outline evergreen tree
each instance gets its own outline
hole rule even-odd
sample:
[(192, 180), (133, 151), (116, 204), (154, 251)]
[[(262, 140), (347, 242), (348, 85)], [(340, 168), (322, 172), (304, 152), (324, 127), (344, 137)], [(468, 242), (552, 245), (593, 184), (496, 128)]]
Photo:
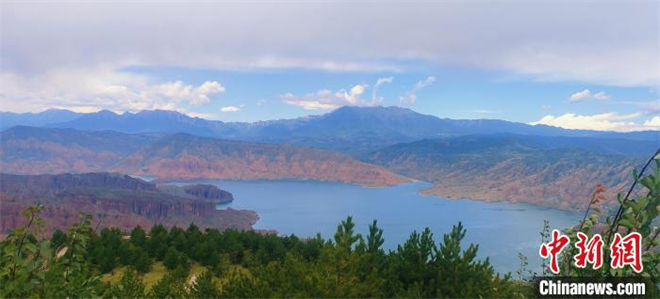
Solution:
[(145, 288), (142, 282), (137, 275), (136, 271), (132, 268), (128, 268), (122, 275), (120, 280), (117, 284), (113, 284), (104, 295), (105, 298), (145, 298)]
[(130, 242), (137, 247), (145, 249), (146, 247), (147, 239), (146, 232), (140, 226), (136, 226), (131, 232), (130, 237)]
[(377, 227), (377, 220), (373, 220), (372, 224), (369, 227), (369, 234), (367, 237), (367, 246), (366, 250), (372, 254), (381, 254), (384, 252), (381, 248), (385, 240), (382, 238), (383, 230)]
[(56, 249), (63, 245), (66, 241), (66, 234), (62, 231), (59, 229), (55, 229), (55, 230), (52, 235), (51, 242), (51, 247)]
[(354, 231), (355, 224), (354, 223), (351, 216), (348, 216), (346, 220), (343, 221), (338, 225), (337, 230), (334, 236), (335, 241), (338, 248), (341, 248), (347, 251), (351, 251), (353, 244), (358, 241), (361, 237), (359, 234), (355, 234)]
[(163, 263), (167, 269), (171, 270), (175, 269), (179, 264), (180, 266), (179, 259), (179, 254), (174, 247), (169, 247), (167, 250)]
[(181, 277), (175, 273), (168, 273), (154, 285), (152, 287), (148, 295), (149, 298), (187, 298), (189, 295), (185, 283), (184, 279), (181, 279)]
[(150, 255), (160, 261), (164, 259), (168, 247), (167, 237), (168, 239), (168, 231), (164, 226), (160, 225), (156, 225), (151, 228), (148, 239), (147, 243), (147, 247)]
[(190, 296), (193, 298), (218, 298), (220, 295), (219, 289), (213, 280), (213, 273), (206, 271), (196, 278), (195, 282), (191, 285), (190, 290)]
[(134, 259), (132, 265), (139, 273), (145, 273), (151, 270), (152, 264), (152, 260), (151, 258), (146, 251), (142, 249), (138, 249)]

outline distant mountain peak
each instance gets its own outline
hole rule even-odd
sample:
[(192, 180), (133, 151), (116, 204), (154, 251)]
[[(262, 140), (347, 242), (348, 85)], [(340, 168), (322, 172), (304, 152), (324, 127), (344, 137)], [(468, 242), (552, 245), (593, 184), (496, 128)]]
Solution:
[(93, 114), (100, 115), (109, 115), (116, 116), (120, 115), (112, 111), (107, 109), (105, 109), (98, 111), (98, 112), (86, 114), (87, 115), (95, 115)]

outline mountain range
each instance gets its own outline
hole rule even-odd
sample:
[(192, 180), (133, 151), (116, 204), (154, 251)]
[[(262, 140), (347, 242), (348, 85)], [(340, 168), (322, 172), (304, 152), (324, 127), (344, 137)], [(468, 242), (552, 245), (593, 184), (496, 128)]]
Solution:
[(0, 167), (3, 172), (19, 174), (53, 174), (69, 172), (77, 173), (103, 171), (121, 172), (126, 174), (155, 176), (162, 180), (191, 180), (195, 179), (238, 180), (273, 179), (304, 179), (345, 182), (371, 186), (383, 186), (409, 182), (407, 178), (393, 173), (379, 166), (364, 163), (344, 154), (330, 151), (288, 145), (225, 140), (195, 136), (183, 133), (169, 134), (129, 134), (112, 131), (87, 131), (16, 126), (0, 133), (2, 144), (0, 148)]
[[(243, 123), (234, 123), (201, 119), (170, 111), (147, 111), (119, 114), (108, 111), (86, 114), (48, 110), (41, 119), (39, 114), (13, 115), (9, 118), (13, 123), (30, 121), (34, 126), (15, 126), (0, 132), (0, 162), (3, 172), (26, 174), (102, 171), (112, 171), (137, 175), (152, 175), (164, 180), (215, 179), (243, 180), (264, 179), (302, 179), (336, 181), (373, 186), (381, 186), (409, 182), (409, 178), (431, 182), (433, 186), (422, 193), (443, 197), (466, 198), (490, 201), (503, 200), (527, 202), (568, 209), (580, 209), (597, 182), (605, 184), (612, 196), (628, 182), (630, 171), (660, 146), (660, 134), (656, 131), (623, 133), (565, 129), (497, 120), (461, 120), (443, 119), (397, 107), (343, 107), (327, 114), (293, 119)], [(1, 123), (5, 126), (3, 113)]]
[[(366, 161), (385, 167), (397, 173), (433, 183), (432, 187), (422, 191), (423, 194), (454, 198), (465, 198), (492, 201), (504, 200), (539, 204), (567, 210), (580, 210), (585, 208), (597, 183), (601, 183), (607, 187), (606, 197), (615, 201), (616, 193), (621, 191), (629, 183), (631, 171), (634, 167), (643, 163), (642, 159), (621, 155), (617, 149), (603, 146), (599, 152), (590, 151), (580, 147), (591, 148), (603, 140), (588, 138), (545, 137), (505, 134), (507, 135), (474, 135), (440, 139), (424, 140), (388, 147), (371, 153)], [(636, 144), (631, 142), (632, 148)]]
[(660, 141), (659, 133), (654, 131), (622, 133), (581, 130), (570, 130), (543, 125), (534, 125), (491, 119), (464, 120), (442, 119), (434, 116), (421, 114), (407, 108), (395, 107), (354, 107), (346, 106), (326, 114), (292, 119), (265, 121), (250, 123), (207, 120), (171, 111), (155, 110), (118, 114), (106, 110), (93, 113), (75, 113), (64, 110), (50, 110), (37, 114), (17, 114), (5, 112), (0, 112), (0, 128), (4, 129), (17, 125), (21, 125), (84, 130), (110, 130), (127, 133), (186, 133), (199, 136), (239, 140), (278, 143), (287, 143), (302, 146), (333, 150), (353, 155), (364, 154), (388, 146), (404, 142), (410, 142), (426, 138), (439, 138), (478, 134), (506, 133), (523, 135), (630, 139), (650, 141)]

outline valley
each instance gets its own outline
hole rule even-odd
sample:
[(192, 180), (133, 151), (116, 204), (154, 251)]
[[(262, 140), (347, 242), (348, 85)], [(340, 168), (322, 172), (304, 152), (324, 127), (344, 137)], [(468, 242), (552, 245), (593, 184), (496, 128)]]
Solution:
[(473, 120), (442, 119), (397, 107), (343, 107), (327, 114), (291, 119), (246, 123), (233, 123), (193, 118), (177, 112), (157, 110), (118, 114), (108, 111), (86, 114), (52, 110), (37, 114), (4, 114), (14, 126), (1, 132), (0, 163), (3, 172), (18, 174), (48, 174), (108, 171), (141, 176), (154, 176), (161, 182), (177, 180), (309, 180), (348, 183), (374, 187), (390, 186), (418, 180), (432, 183), (421, 193), (444, 198), (465, 198), (486, 201), (505, 201), (530, 203), (567, 210), (582, 210), (598, 182), (605, 184), (607, 198), (613, 199), (624, 186), (633, 168), (640, 165), (647, 156), (660, 146), (660, 136), (654, 131), (625, 133), (573, 130), (487, 119)]

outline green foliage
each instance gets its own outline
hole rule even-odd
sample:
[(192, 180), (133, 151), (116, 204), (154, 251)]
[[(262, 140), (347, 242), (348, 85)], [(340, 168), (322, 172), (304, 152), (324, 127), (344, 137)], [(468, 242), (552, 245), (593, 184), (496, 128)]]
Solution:
[[(52, 242), (36, 239), (43, 224), (37, 215), (42, 207), (34, 207), (26, 211), (29, 225), (12, 232), (2, 244), (2, 297), (22, 297), (77, 298), (81, 297), (136, 298), (297, 297), (454, 297), (458, 296), (507, 297), (520, 297), (519, 288), (507, 277), (501, 278), (495, 274), (488, 260), (482, 261), (476, 259), (478, 246), (470, 244), (465, 251), (461, 244), (466, 232), (460, 224), (444, 237), (442, 243), (436, 244), (428, 228), (421, 233), (413, 232), (408, 240), (394, 251), (386, 252), (381, 248), (384, 242), (383, 233), (375, 221), (369, 226), (369, 233), (365, 238), (355, 232), (355, 225), (350, 216), (340, 223), (332, 241), (321, 238), (306, 239), (245, 231), (228, 230), (221, 232), (214, 230), (200, 231), (194, 224), (185, 230), (176, 227), (168, 230), (161, 226), (154, 226), (148, 235), (140, 228), (133, 229), (128, 239), (118, 229), (102, 229), (98, 234), (90, 229), (91, 217), (81, 215), (80, 222), (72, 227), (64, 237), (58, 232)], [(170, 271), (146, 292), (140, 274), (149, 271), (153, 259), (161, 259)], [(106, 286), (101, 283), (99, 273), (109, 272), (121, 265), (128, 266), (118, 282)], [(192, 280), (189, 269), (192, 261), (205, 265), (208, 270)], [(222, 287), (213, 279), (222, 275)], [(232, 265), (242, 265), (246, 267), (239, 270)]]
[(167, 274), (159, 281), (153, 286), (148, 294), (148, 298), (188, 298), (189, 294), (186, 285), (185, 278), (180, 272), (176, 270), (172, 272)]
[(145, 298), (145, 289), (144, 285), (138, 276), (134, 269), (128, 268), (123, 274), (118, 284), (113, 285), (108, 289), (104, 295), (105, 298)]
[(190, 298), (218, 298), (220, 295), (219, 288), (213, 280), (214, 275), (210, 272), (206, 271), (200, 275), (190, 287)]
[(348, 251), (351, 251), (351, 247), (352, 247), (354, 243), (361, 239), (360, 235), (354, 233), (354, 229), (355, 225), (352, 220), (352, 217), (349, 216), (345, 221), (343, 221), (338, 225), (337, 230), (334, 236), (334, 239), (338, 248)]
[(179, 264), (179, 254), (174, 247), (169, 247), (166, 253), (164, 258), (163, 263), (169, 270), (172, 270), (176, 268)]
[(38, 218), (38, 214), (43, 210), (43, 206), (39, 205), (28, 209), (23, 213), (27, 220), (27, 225), (16, 229), (1, 243), (2, 253), (0, 260), (0, 298), (26, 298), (31, 297), (68, 298), (97, 297), (102, 291), (102, 285), (100, 281), (100, 276), (93, 274), (90, 270), (90, 266), (85, 256), (91, 233), (89, 216), (79, 215), (79, 222), (73, 225), (65, 237), (59, 236), (57, 241), (61, 243), (58, 247), (47, 240), (38, 240), (44, 225), (42, 219)]
[(498, 277), (487, 260), (481, 261), (476, 259), (478, 246), (470, 245), (466, 250), (462, 250), (461, 242), (466, 233), (461, 224), (453, 228), (451, 233), (444, 236), (442, 243), (436, 244), (429, 229), (421, 233), (413, 232), (409, 239), (395, 251), (384, 253), (380, 248), (382, 241), (381, 231), (374, 222), (370, 228), (369, 240), (364, 247), (360, 245), (365, 243), (361, 236), (353, 232), (354, 226), (350, 217), (339, 225), (334, 239), (336, 243), (323, 243), (318, 259), (308, 261), (298, 252), (289, 252), (283, 261), (276, 261), (252, 268), (249, 275), (233, 275), (223, 289), (222, 297), (415, 297), (522, 297), (521, 289), (507, 277)]
[(367, 237), (367, 246), (366, 250), (372, 254), (381, 254), (384, 252), (381, 248), (385, 240), (382, 238), (383, 230), (377, 227), (377, 221), (373, 219), (373, 223), (369, 227), (369, 234)]
[(51, 247), (54, 248), (60, 248), (67, 240), (67, 236), (64, 232), (59, 229), (56, 229), (53, 233), (51, 239)]
[[(578, 227), (565, 229), (565, 233), (574, 241), (578, 240), (577, 233), (582, 232), (590, 238), (596, 233), (600, 233), (603, 237), (605, 244), (603, 248), (603, 266), (596, 271), (590, 267), (580, 268), (575, 266), (573, 258), (578, 252), (574, 245), (567, 247), (562, 256), (562, 275), (600, 277), (644, 277), (650, 279), (654, 285), (660, 286), (660, 241), (658, 237), (660, 230), (657, 217), (660, 212), (660, 156), (655, 156), (652, 160), (654, 166), (647, 176), (634, 170), (633, 175), (634, 182), (639, 182), (640, 186), (635, 189), (631, 187), (629, 194), (634, 194), (632, 199), (619, 193), (620, 217), (612, 216), (605, 218), (597, 208), (588, 209), (583, 220)], [(611, 241), (609, 236), (617, 232), (623, 235), (633, 232), (641, 233), (643, 246), (642, 259), (644, 267), (642, 273), (637, 273), (629, 267), (614, 269), (610, 267), (609, 259), (610, 255), (609, 245)], [(599, 185), (589, 205), (600, 200), (600, 193), (605, 190)], [(655, 290), (657, 295), (660, 290)]]

